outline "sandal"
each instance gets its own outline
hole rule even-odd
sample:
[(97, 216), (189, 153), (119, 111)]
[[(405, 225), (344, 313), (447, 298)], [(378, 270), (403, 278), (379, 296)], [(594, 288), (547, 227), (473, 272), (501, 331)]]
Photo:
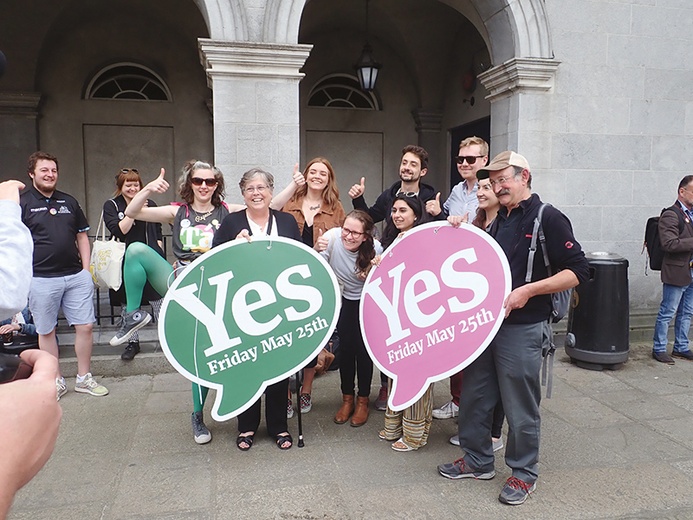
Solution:
[[(276, 443), (278, 448), (282, 450), (287, 450), (291, 448), (293, 444), (292, 436), (288, 433), (283, 433), (275, 436)], [(283, 445), (288, 442), (289, 443), (288, 447)]]
[(378, 434), (379, 439), (391, 442), (393, 441), (397, 441), (398, 439), (397, 437), (393, 438), (388, 437), (385, 430), (380, 430)]
[[(248, 451), (252, 447), (254, 440), (254, 433), (246, 435), (239, 434), (236, 440), (236, 444), (239, 450), (244, 451)], [(241, 446), (244, 442), (246, 446)]]
[(393, 450), (400, 452), (407, 452), (416, 450), (417, 448), (412, 447), (408, 445), (404, 442), (403, 438), (401, 438), (395, 442), (391, 446)]

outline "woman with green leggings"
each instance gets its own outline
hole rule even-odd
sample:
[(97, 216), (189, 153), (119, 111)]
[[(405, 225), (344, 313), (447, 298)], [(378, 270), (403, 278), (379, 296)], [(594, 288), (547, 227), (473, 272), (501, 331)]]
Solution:
[[(214, 235), (224, 218), (232, 211), (237, 211), (245, 207), (237, 204), (227, 205), (224, 201), (224, 177), (220, 170), (206, 162), (189, 160), (183, 167), (183, 174), (179, 189), (183, 203), (172, 203), (167, 206), (149, 207), (144, 203), (153, 193), (165, 193), (169, 187), (163, 167), (159, 176), (138, 192), (127, 207), (125, 216), (148, 222), (169, 223), (172, 228), (172, 248), (176, 261), (173, 266), (147, 245), (142, 243), (133, 243), (126, 251), (123, 270), (126, 295), (126, 307), (120, 329), (110, 341), (111, 345), (116, 346), (127, 342), (133, 333), (151, 321), (151, 316), (140, 308), (142, 294), (147, 280), (159, 294), (164, 295), (172, 282), (173, 274), (184, 267), (211, 248)], [(193, 403), (192, 424), (195, 443), (202, 444), (210, 442), (212, 437), (203, 420), (203, 407), (209, 389), (193, 383)], [(281, 207), (289, 199), (304, 178), (296, 175), (290, 185), (276, 197), (272, 204)]]

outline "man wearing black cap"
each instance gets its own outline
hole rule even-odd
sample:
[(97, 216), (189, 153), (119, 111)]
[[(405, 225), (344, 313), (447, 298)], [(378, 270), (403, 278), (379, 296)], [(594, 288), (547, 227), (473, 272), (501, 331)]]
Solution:
[(570, 222), (566, 216), (550, 205), (545, 208), (541, 222), (546, 238), (546, 245), (553, 275), (549, 277), (542, 255), (535, 255), (532, 282), (525, 282), (530, 244), (534, 223), (542, 203), (538, 196), (531, 193), (531, 176), (529, 164), (523, 156), (508, 150), (494, 157), (491, 163), (476, 174), (479, 179), (489, 178), (502, 207), (490, 231), (506, 254), (511, 270), (513, 290), (505, 300), (505, 320), (491, 344), (464, 372), (460, 401), (459, 420), (460, 446), (465, 450), (465, 456), (451, 463), (439, 465), (438, 469), (442, 476), (453, 479), (470, 478), (488, 480), (495, 476), (491, 431), (492, 412), (499, 398), (503, 403), (509, 426), (504, 460), (513, 472), (498, 495), (500, 502), (511, 505), (521, 505), (536, 488), (540, 431), (540, 373), (543, 349), (548, 349), (551, 331), (549, 322), (552, 310), (550, 294), (574, 287), (588, 278), (588, 265), (581, 247), (575, 239)]

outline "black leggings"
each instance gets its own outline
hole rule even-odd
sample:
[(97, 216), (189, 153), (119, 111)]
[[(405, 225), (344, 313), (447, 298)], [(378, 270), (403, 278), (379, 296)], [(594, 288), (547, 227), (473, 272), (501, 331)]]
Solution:
[(354, 395), (355, 380), (358, 376), (358, 397), (368, 397), (370, 393), (371, 382), (373, 374), (373, 363), (365, 347), (361, 333), (359, 318), (359, 301), (342, 298), (342, 305), (337, 325), (337, 329), (340, 339), (339, 367), (342, 395)]

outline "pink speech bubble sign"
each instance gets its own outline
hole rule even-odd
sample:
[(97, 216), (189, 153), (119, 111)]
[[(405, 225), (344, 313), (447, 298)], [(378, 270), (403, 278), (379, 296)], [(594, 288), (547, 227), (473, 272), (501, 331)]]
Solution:
[(455, 374), (474, 361), (490, 343), (501, 325), (504, 316), (503, 303), (511, 289), (511, 276), (506, 256), (495, 240), (482, 230), (470, 225), (455, 228), (446, 223), (429, 223), (414, 228), (385, 252), (379, 266), (371, 270), (365, 284), (360, 307), (361, 328), (367, 350), (377, 367), (394, 380), (388, 406), (395, 411), (402, 410), (417, 402), (431, 383)]

